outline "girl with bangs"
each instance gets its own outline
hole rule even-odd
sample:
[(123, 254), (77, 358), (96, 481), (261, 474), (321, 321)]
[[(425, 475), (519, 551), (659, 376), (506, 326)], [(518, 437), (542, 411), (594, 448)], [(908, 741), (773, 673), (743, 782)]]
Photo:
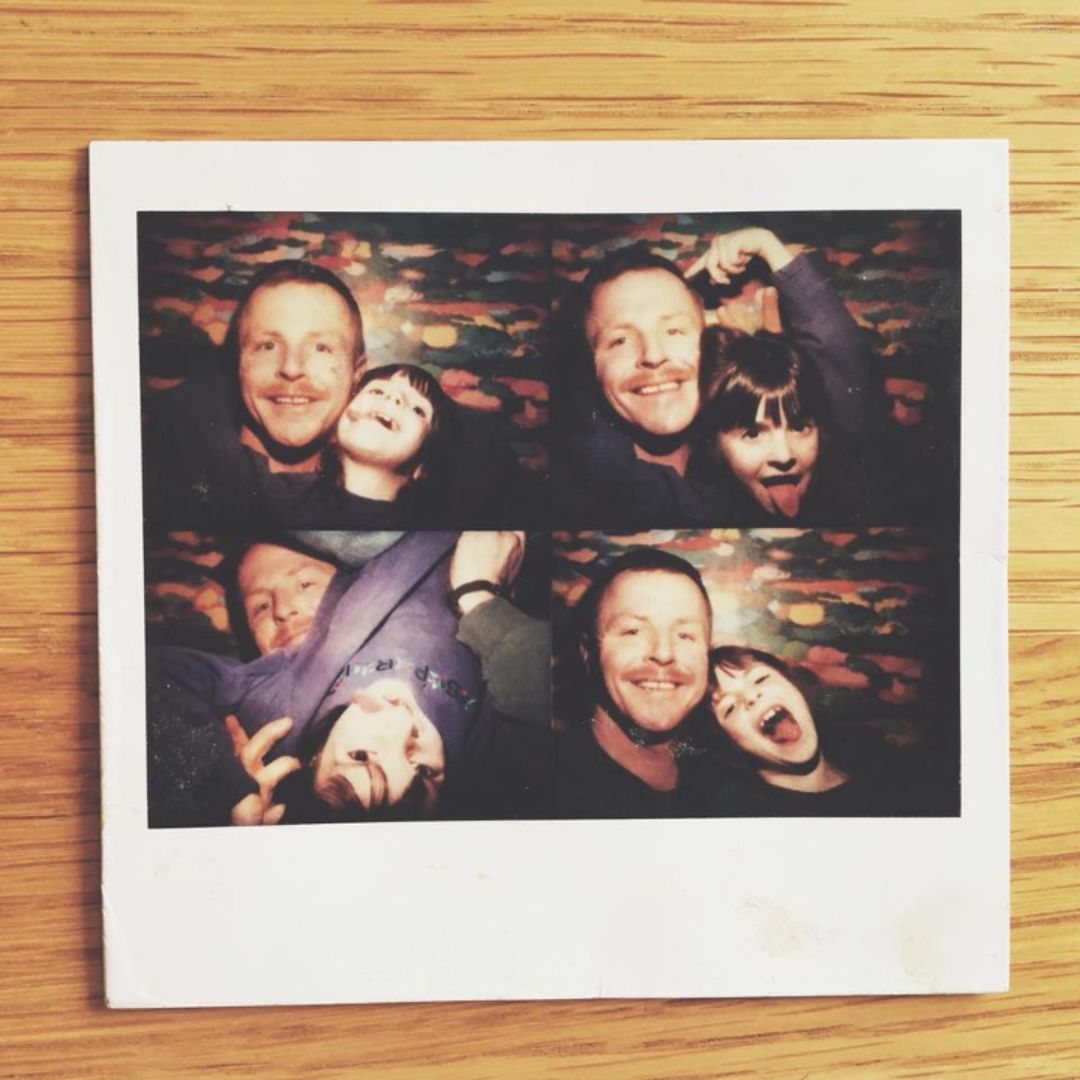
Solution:
[(785, 335), (762, 332), (744, 337), (719, 327), (709, 327), (702, 334), (702, 374), (707, 405), (700, 423), (706, 458), (734, 482), (737, 518), (748, 523), (785, 523), (856, 524), (866, 518), (865, 476), (860, 453), (854, 441), (840, 433), (831, 421), (828, 396), (817, 368)]
[(391, 364), (369, 369), (358, 381), (355, 395), (346, 407), (323, 454), (318, 479), (293, 500), (289, 508), (289, 523), (316, 526), (330, 522), (341, 528), (367, 528), (420, 522), (439, 497), (438, 471), (442, 448), (452, 439), (453, 410), (449, 399), (434, 376), (415, 364)]

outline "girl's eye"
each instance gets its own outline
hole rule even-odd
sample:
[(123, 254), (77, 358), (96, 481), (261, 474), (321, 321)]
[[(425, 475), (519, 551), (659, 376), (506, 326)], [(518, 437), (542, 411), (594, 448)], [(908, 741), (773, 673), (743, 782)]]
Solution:
[(682, 336), (685, 332), (682, 328), (678, 327), (672, 327), (668, 328), (667, 332), (669, 336)]
[(734, 705), (728, 705), (723, 714), (724, 718), (727, 719), (732, 715), (734, 709)]
[(353, 750), (348, 753), (349, 759), (356, 762), (366, 763), (369, 759), (367, 750)]
[(414, 406), (413, 409), (414, 413), (422, 419), (427, 419), (425, 411), (421, 406)]
[(753, 440), (757, 438), (761, 430), (755, 427), (753, 428), (748, 428), (743, 430), (740, 437), (745, 440)]
[(768, 674), (763, 674), (754, 679), (754, 685), (759, 685), (768, 679)]
[(417, 773), (421, 778), (426, 780), (433, 778), (435, 774), (433, 769), (426, 765), (420, 765), (417, 769)]
[(619, 336), (608, 340), (607, 345), (608, 348), (617, 348), (626, 343), (627, 339), (625, 336)]
[(626, 628), (621, 632), (621, 636), (636, 636), (640, 631), (636, 628), (630, 627), (632, 628)]
[(384, 396), (384, 392), (381, 388), (376, 385), (372, 385), (367, 388), (369, 393), (374, 396)]
[(263, 351), (269, 351), (273, 349), (276, 344), (272, 341), (260, 341), (255, 343), (254, 347), (254, 351), (258, 352)]

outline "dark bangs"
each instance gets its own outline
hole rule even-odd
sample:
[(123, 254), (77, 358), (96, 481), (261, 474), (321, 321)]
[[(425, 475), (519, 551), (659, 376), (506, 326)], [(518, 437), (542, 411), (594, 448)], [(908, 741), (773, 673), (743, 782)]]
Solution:
[(713, 333), (710, 328), (702, 336), (702, 357), (703, 375), (710, 399), (705, 416), (706, 431), (727, 431), (753, 428), (757, 424), (759, 410), (764, 402), (764, 418), (777, 425), (799, 426), (813, 422), (821, 426), (827, 422), (827, 405), (823, 386), (815, 367), (782, 335), (760, 333), (751, 337), (735, 337), (727, 333)]

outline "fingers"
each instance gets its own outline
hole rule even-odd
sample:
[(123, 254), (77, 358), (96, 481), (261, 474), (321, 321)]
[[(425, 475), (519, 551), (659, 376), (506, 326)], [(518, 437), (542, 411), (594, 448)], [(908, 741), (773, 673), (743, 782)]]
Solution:
[(292, 728), (292, 719), (285, 717), (272, 722), (264, 726), (249, 739), (240, 758), (249, 772), (261, 764), (262, 760), (270, 750)]
[(684, 276), (688, 279), (693, 278), (703, 270), (707, 268), (708, 251), (693, 262), (686, 270)]
[(263, 816), (262, 825), (276, 825), (280, 823), (286, 811), (286, 804), (274, 804), (267, 809)]
[(284, 778), (301, 768), (301, 763), (296, 757), (284, 756), (258, 770), (254, 778), (262, 790), (270, 794)]
[(230, 714), (225, 717), (225, 726), (231, 740), (235, 756), (239, 758), (242, 757), (243, 752), (249, 741), (248, 736), (241, 726), (235, 715)]
[(264, 804), (261, 796), (255, 792), (246, 796), (231, 808), (230, 818), (232, 825), (248, 826), (262, 824), (264, 812)]

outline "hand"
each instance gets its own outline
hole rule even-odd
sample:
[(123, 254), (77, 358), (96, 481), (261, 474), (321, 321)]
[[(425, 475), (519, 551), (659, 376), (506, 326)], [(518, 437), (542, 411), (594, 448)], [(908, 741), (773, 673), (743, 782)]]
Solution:
[(775, 333), (781, 332), (781, 325), (777, 290), (772, 286), (756, 288), (749, 296), (745, 294), (722, 302), (720, 308), (705, 311), (706, 325), (713, 325), (751, 336), (763, 330)]
[[(501, 531), (462, 532), (455, 549), (450, 568), (450, 584), (451, 590), (470, 581), (481, 580), (490, 581), (503, 586), (512, 583), (520, 569), (525, 547), (525, 532)], [(491, 594), (479, 591), (465, 594), (458, 603), (463, 613), (492, 598)]]
[(771, 231), (763, 228), (751, 227), (716, 236), (712, 239), (709, 250), (693, 263), (686, 273), (688, 280), (706, 269), (713, 281), (719, 284), (730, 284), (731, 278), (745, 272), (752, 258), (757, 257), (764, 259), (774, 273), (789, 264), (794, 256)]
[(283, 756), (264, 766), (263, 759), (272, 747), (284, 737), (292, 726), (291, 718), (282, 718), (264, 726), (250, 739), (234, 715), (228, 715), (224, 722), (233, 744), (235, 754), (249, 774), (259, 786), (259, 792), (250, 794), (233, 806), (230, 816), (232, 825), (273, 825), (280, 822), (286, 810), (285, 804), (273, 804), (274, 789), (285, 777), (301, 768), (300, 760), (291, 756)]

